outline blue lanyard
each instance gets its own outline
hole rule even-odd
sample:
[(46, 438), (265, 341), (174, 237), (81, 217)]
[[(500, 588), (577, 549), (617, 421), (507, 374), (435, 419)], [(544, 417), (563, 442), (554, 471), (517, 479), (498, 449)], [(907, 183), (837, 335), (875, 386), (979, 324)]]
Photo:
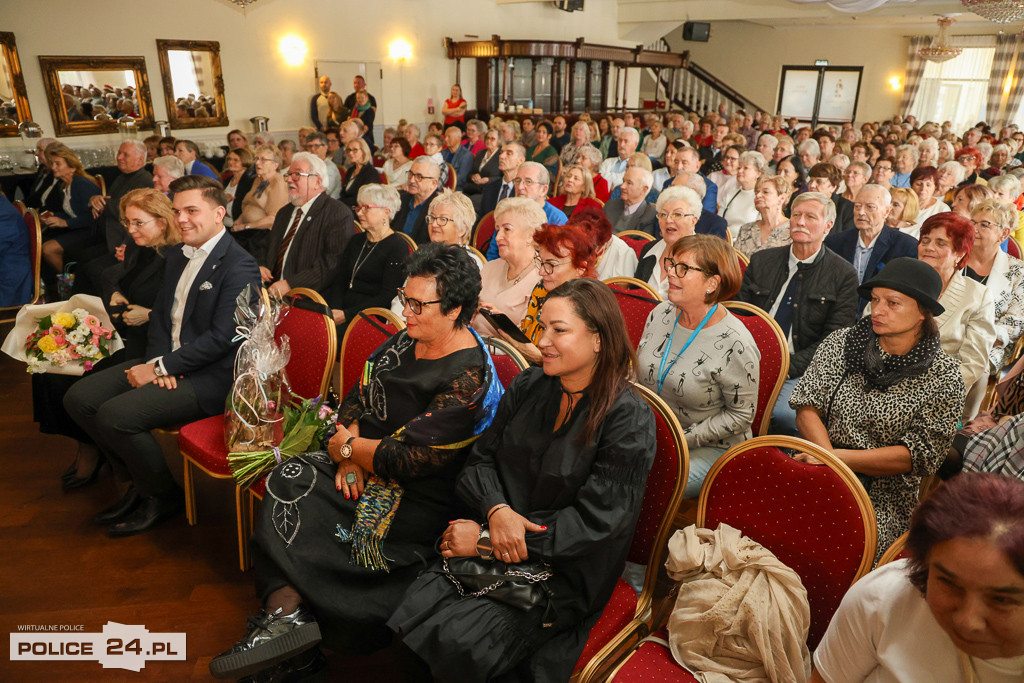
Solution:
[(675, 330), (678, 326), (679, 318), (678, 314), (666, 349), (662, 356), (657, 377), (657, 385), (658, 393), (660, 396), (666, 377), (679, 359), (692, 343), (698, 334), (706, 325), (717, 310), (717, 304), (709, 310), (709, 311), (697, 327), (692, 333), (681, 349), (666, 367), (667, 358), (671, 349)]

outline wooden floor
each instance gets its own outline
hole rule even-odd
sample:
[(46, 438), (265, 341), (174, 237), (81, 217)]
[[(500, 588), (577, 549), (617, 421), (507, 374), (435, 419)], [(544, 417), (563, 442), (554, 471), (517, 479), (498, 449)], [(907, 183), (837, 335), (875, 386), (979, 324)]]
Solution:
[[(104, 527), (94, 525), (90, 518), (117, 498), (109, 470), (92, 486), (67, 493), (61, 492), (59, 476), (72, 460), (75, 444), (68, 438), (40, 435), (32, 419), (30, 380), (24, 365), (0, 354), (0, 632), (16, 632), (19, 626), (43, 624), (79, 626), (87, 633), (100, 633), (107, 621), (144, 626), (152, 633), (187, 633), (186, 661), (149, 661), (140, 673), (119, 669), (103, 669), (99, 662), (0, 661), (0, 681), (164, 681), (213, 680), (208, 671), (209, 660), (237, 640), (244, 632), (246, 615), (259, 607), (252, 588), (252, 570), (242, 574), (237, 566), (232, 485), (200, 476), (197, 491), (199, 525), (189, 528), (183, 515), (146, 534), (123, 539), (108, 539)], [(331, 680), (361, 681), (396, 680), (380, 656), (356, 662), (331, 657)], [(180, 477), (181, 461), (171, 439), (166, 446), (173, 473)], [(12, 326), (0, 325), (0, 341)]]

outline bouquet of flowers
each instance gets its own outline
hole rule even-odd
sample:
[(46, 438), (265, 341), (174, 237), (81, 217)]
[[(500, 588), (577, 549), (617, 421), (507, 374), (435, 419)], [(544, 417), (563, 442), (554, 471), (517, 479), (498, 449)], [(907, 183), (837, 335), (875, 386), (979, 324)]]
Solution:
[(2, 350), (9, 355), (28, 364), (27, 371), (31, 373), (51, 372), (56, 374), (81, 375), (92, 368), (95, 363), (123, 348), (123, 342), (111, 324), (102, 302), (98, 297), (77, 294), (68, 301), (23, 307), (18, 313), (15, 326), (4, 342)]
[(243, 452), (230, 452), (227, 458), (235, 480), (241, 487), (248, 487), (257, 481), (285, 459), (313, 450), (319, 450), (323, 448), (336, 421), (336, 411), (318, 396), (314, 399), (304, 399), (291, 393), (291, 399), (283, 409), (282, 436), (278, 443), (262, 450)]
[(228, 452), (261, 452), (281, 441), (285, 405), (291, 393), (284, 369), (291, 357), (287, 335), (278, 342), (275, 338), (275, 328), (281, 309), (279, 302), (263, 300), (258, 290), (248, 286), (237, 296), (235, 316), (237, 339), (244, 339), (236, 355), (233, 385), (227, 399), (225, 418), (225, 444)]

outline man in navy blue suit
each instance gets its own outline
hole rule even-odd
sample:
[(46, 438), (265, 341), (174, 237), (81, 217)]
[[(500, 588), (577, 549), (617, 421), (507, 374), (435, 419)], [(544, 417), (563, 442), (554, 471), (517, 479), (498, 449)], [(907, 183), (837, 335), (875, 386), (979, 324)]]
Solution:
[(64, 396), (67, 412), (94, 440), (111, 463), (124, 492), (122, 498), (95, 518), (98, 524), (113, 524), (107, 534), (116, 538), (145, 531), (183, 511), (183, 497), (168, 468), (161, 447), (150, 432), (153, 428), (192, 421), (222, 412), (233, 378), (233, 365), (236, 348), (234, 314), (236, 297), (248, 285), (258, 288), (261, 280), (257, 263), (224, 229), (227, 198), (219, 181), (191, 174), (171, 182), (175, 218), (185, 244), (168, 249), (164, 282), (151, 311), (146, 355), (84, 377)]
[[(917, 258), (917, 241), (911, 236), (886, 226), (884, 222), (891, 207), (891, 197), (889, 191), (880, 185), (869, 184), (862, 187), (855, 198), (853, 210), (853, 219), (856, 230), (849, 230), (830, 235), (825, 241), (825, 245), (852, 264), (857, 272), (859, 285), (869, 280), (894, 258), (903, 257)], [(862, 311), (867, 302), (860, 298), (858, 311)]]

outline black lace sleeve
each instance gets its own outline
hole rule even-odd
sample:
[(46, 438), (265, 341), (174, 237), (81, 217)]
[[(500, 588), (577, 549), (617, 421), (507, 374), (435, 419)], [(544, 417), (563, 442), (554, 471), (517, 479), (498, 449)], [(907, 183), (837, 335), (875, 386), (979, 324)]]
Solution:
[(362, 416), (363, 410), (359, 394), (359, 382), (356, 382), (342, 401), (338, 409), (338, 422), (346, 427), (357, 420)]
[[(379, 444), (375, 452), (373, 461), (374, 471), (377, 475), (400, 482), (405, 479), (416, 479), (437, 473), (459, 462), (468, 451), (468, 446), (453, 448), (426, 446), (414, 446), (386, 436)], [(423, 411), (424, 415), (450, 406), (467, 405), (483, 384), (485, 377), (485, 369), (479, 365), (464, 370), (453, 378), (448, 387), (434, 398)], [(458, 443), (471, 438), (474, 429), (473, 413), (467, 412), (465, 421), (445, 436), (445, 443)], [(344, 406), (350, 401), (346, 398)]]

